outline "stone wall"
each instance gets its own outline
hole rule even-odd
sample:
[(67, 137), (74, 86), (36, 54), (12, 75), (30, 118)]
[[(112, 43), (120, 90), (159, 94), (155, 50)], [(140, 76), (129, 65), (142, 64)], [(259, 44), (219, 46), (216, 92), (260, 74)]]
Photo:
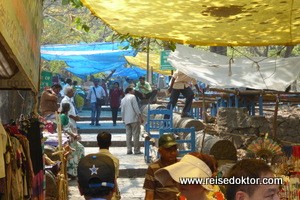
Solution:
[(0, 93), (0, 120), (2, 124), (5, 124), (10, 122), (10, 120), (15, 120), (20, 117), (21, 114), (25, 115), (30, 115), (34, 110), (35, 103), (36, 101), (35, 96), (33, 92), (28, 90), (1, 90)]
[[(273, 133), (273, 129), (274, 113), (270, 113), (263, 116), (249, 116), (247, 110), (244, 108), (220, 108), (218, 112), (216, 123), (216, 129), (219, 136), (226, 137), (231, 137), (234, 141), (237, 146), (245, 142), (246, 138), (254, 137), (262, 133), (269, 133), (271, 136)], [(277, 137), (280, 141), (288, 143), (300, 143), (300, 108), (296, 107), (285, 107), (283, 108), (279, 108), (277, 119)]]

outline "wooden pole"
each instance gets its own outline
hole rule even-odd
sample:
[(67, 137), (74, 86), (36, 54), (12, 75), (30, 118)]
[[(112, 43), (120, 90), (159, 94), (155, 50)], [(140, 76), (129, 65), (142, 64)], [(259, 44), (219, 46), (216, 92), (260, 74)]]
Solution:
[(273, 124), (273, 137), (276, 137), (277, 133), (277, 117), (278, 113), (279, 99), (279, 95), (278, 93), (276, 100), (274, 115)]
[(207, 121), (206, 113), (205, 102), (205, 96), (204, 92), (205, 94), (205, 89), (203, 89), (202, 98), (202, 118), (204, 123), (208, 122)]
[(64, 150), (62, 146), (62, 129), (61, 120), (57, 111), (55, 114), (56, 115), (56, 119), (58, 134), (58, 152), (60, 157), (61, 163), (60, 167), (60, 171), (58, 174), (58, 191), (59, 195), (58, 200), (67, 200), (68, 189), (68, 185), (66, 171), (66, 160), (64, 154)]
[(147, 80), (151, 85), (152, 83), (152, 72), (150, 68), (150, 61), (149, 63), (150, 59), (150, 54), (149, 56), (150, 50), (150, 38), (148, 38), (147, 41)]
[(56, 114), (56, 119), (58, 134), (58, 148), (60, 159), (62, 162), (63, 164), (63, 156), (62, 149), (63, 151), (62, 146), (62, 132), (61, 121), (58, 113), (56, 111), (55, 116)]
[[(202, 114), (203, 122), (206, 123), (207, 121), (206, 113), (205, 108), (205, 89), (203, 89), (202, 98)], [(205, 141), (205, 130), (203, 130), (203, 134), (202, 143), (200, 151), (201, 154), (202, 152), (204, 147)]]

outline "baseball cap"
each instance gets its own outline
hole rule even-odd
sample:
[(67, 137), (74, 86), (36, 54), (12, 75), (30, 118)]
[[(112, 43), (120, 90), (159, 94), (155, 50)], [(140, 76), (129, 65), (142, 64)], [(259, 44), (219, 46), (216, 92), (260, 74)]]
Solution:
[[(176, 163), (160, 169), (155, 172), (155, 179), (157, 179), (164, 187), (173, 184), (173, 183), (172, 179), (178, 183), (180, 183), (180, 178), (208, 178), (212, 176), (212, 173), (210, 169), (205, 162), (204, 162), (200, 159), (192, 155), (191, 155), (186, 154), (180, 161)], [(214, 186), (210, 185), (206, 185), (202, 184), (202, 186), (206, 189), (212, 191)]]
[(175, 145), (177, 145), (177, 143), (173, 134), (163, 134), (165, 135), (161, 135), (158, 142), (159, 143), (159, 147), (169, 148)]
[(81, 159), (79, 162), (77, 169), (78, 175), (78, 182), (80, 187), (83, 188), (92, 188), (107, 187), (114, 188), (115, 178), (115, 167), (113, 161), (109, 156), (100, 154), (89, 154)]

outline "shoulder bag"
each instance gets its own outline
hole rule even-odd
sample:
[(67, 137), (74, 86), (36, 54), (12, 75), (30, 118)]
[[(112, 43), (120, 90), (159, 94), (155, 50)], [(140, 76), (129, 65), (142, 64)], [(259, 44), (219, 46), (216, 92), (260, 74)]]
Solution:
[(96, 104), (99, 106), (105, 105), (105, 99), (103, 98), (98, 98), (96, 94), (95, 87), (93, 87), (94, 92), (96, 97)]

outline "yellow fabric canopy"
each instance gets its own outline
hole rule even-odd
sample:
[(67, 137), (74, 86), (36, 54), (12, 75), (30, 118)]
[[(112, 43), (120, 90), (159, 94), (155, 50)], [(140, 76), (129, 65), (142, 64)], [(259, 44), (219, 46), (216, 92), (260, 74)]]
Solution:
[(166, 0), (146, 0), (142, 1), (132, 0), (81, 0), (83, 4), (89, 8), (93, 14), (100, 18), (114, 30), (121, 34), (126, 35), (145, 37), (190, 44), (210, 46), (256, 46), (279, 45), (294, 45), (300, 43), (300, 0), (196, 0), (176, 0), (172, 1)]
[[(147, 70), (147, 54), (142, 52), (139, 52), (135, 57), (131, 56), (125, 56), (125, 58), (129, 64), (142, 68)], [(165, 75), (170, 76), (171, 76), (171, 70), (160, 70), (160, 55), (158, 54), (149, 54), (149, 66), (152, 67), (153, 71), (154, 72)]]

